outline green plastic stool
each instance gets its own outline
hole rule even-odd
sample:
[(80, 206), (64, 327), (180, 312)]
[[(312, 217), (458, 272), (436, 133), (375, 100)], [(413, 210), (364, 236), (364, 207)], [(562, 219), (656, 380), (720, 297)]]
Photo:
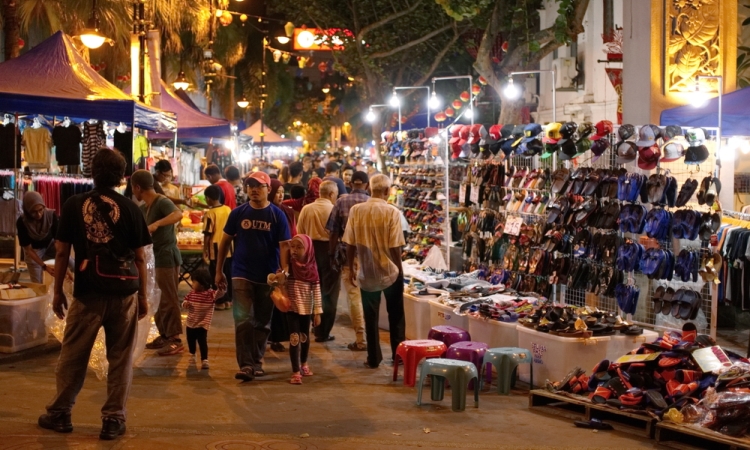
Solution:
[[(488, 349), (485, 353), (481, 370), (485, 370), (486, 365), (489, 363), (493, 365), (498, 373), (498, 394), (509, 395), (514, 372), (519, 364), (528, 363), (530, 367), (530, 386), (533, 386), (533, 368), (531, 352), (528, 349), (507, 347), (508, 348), (496, 348)], [(480, 384), (482, 379), (480, 376)]]
[(431, 400), (436, 401), (444, 400), (445, 380), (447, 379), (450, 383), (452, 394), (452, 411), (465, 411), (466, 403), (467, 386), (471, 380), (476, 380), (474, 386), (475, 407), (478, 408), (479, 396), (479, 375), (476, 367), (472, 362), (440, 358), (426, 360), (422, 363), (419, 382), (417, 387), (418, 391), (417, 405), (421, 405), (422, 394), (422, 390), (425, 378), (429, 375), (433, 376), (431, 387)]

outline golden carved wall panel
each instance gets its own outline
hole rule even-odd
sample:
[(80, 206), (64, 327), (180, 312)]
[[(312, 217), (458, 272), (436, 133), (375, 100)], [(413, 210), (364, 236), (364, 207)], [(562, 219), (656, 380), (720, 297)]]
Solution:
[[(692, 92), (695, 88), (695, 78), (700, 75), (722, 75), (722, 46), (727, 44), (726, 39), (722, 43), (722, 13), (721, 0), (665, 0), (665, 39), (666, 49), (664, 73), (665, 77), (664, 90), (665, 94)], [(704, 86), (716, 92), (717, 88), (715, 83)]]

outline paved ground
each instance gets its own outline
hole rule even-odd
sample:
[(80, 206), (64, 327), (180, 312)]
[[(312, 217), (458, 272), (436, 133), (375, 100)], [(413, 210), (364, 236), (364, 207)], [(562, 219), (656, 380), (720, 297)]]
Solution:
[[(509, 396), (500, 396), (494, 391), (481, 393), (479, 409), (469, 406), (465, 412), (455, 413), (450, 410), (450, 394), (440, 403), (430, 402), (428, 388), (424, 392), (425, 406), (416, 406), (416, 390), (391, 381), (392, 368), (386, 364), (375, 370), (363, 369), (364, 353), (347, 351), (346, 344), (354, 338), (346, 316), (341, 316), (335, 330), (336, 340), (326, 344), (313, 343), (311, 362), (315, 375), (299, 386), (289, 385), (290, 366), (287, 353), (267, 352), (265, 367), (270, 375), (250, 383), (240, 383), (232, 378), (236, 369), (231, 312), (217, 311), (209, 337), (211, 369), (205, 372), (189, 366), (187, 353), (170, 357), (159, 357), (148, 352), (136, 369), (129, 402), (128, 430), (125, 436), (115, 442), (99, 442), (98, 434), (100, 427), (99, 410), (104, 400), (105, 384), (90, 371), (73, 413), (74, 433), (62, 435), (38, 428), (36, 420), (53, 393), (56, 353), (47, 353), (22, 361), (0, 363), (0, 449), (124, 449), (181, 449), (270, 450), (443, 448), (654, 448), (653, 442), (627, 432), (594, 432), (575, 428), (570, 419), (528, 410), (527, 390), (522, 385)], [(383, 352), (388, 356), (387, 334), (382, 334)]]

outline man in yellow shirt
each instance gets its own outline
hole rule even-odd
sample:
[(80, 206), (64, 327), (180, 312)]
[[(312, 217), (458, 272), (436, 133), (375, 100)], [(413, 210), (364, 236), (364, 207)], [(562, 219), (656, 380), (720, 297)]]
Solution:
[[(211, 185), (205, 189), (204, 193), (209, 209), (206, 210), (203, 216), (204, 252), (204, 259), (208, 264), (212, 279), (215, 279), (217, 262), (218, 247), (224, 235), (223, 231), (231, 210), (228, 206), (222, 205), (220, 201), (221, 193), (221, 188), (215, 185)], [(225, 261), (224, 266), (221, 270), (226, 275), (228, 284), (226, 293), (222, 298), (216, 299), (216, 310), (230, 309), (232, 305), (231, 262), (231, 247)]]

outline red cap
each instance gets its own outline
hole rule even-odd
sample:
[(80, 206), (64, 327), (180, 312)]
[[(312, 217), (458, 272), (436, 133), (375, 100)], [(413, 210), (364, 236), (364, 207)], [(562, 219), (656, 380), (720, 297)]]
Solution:
[(495, 140), (500, 140), (501, 138), (501, 131), (502, 125), (495, 124), (497, 125), (492, 125), (489, 130), (489, 134), (492, 139)]
[(644, 170), (651, 170), (655, 168), (661, 156), (661, 152), (658, 145), (654, 144), (653, 146), (640, 148), (638, 151), (638, 159), (637, 163), (638, 167)]
[(451, 129), (451, 137), (449, 141), (452, 144), (458, 142), (460, 138), (460, 132), (463, 127), (462, 125), (453, 125)]
[(598, 122), (595, 126), (596, 132), (594, 135), (589, 138), (591, 141), (595, 141), (599, 139), (603, 138), (612, 133), (613, 133), (613, 123), (608, 120), (603, 120)]
[(475, 125), (468, 126), (466, 127), (469, 128), (469, 136), (467, 142), (470, 144), (474, 144), (478, 143), (481, 138), (480, 131), (480, 130), (482, 126), (481, 124), (473, 124)]
[(467, 143), (469, 139), (470, 129), (471, 131), (471, 126), (467, 125), (465, 125), (460, 128), (459, 135), (460, 139), (458, 142), (459, 145), (463, 145)]
[(271, 179), (267, 173), (260, 171), (256, 171), (258, 172), (253, 172), (245, 181), (246, 184), (249, 179), (253, 179), (255, 180), (261, 184), (265, 184), (270, 187), (271, 183)]
[(435, 136), (439, 134), (439, 129), (436, 127), (428, 127), (424, 129), (424, 134), (426, 138), (430, 138)]

